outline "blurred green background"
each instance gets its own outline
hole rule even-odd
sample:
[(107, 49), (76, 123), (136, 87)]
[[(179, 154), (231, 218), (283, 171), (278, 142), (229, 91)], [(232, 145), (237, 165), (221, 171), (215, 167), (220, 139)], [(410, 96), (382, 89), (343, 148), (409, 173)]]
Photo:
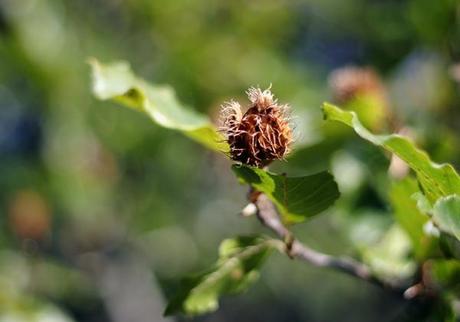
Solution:
[[(157, 127), (144, 115), (92, 98), (88, 58), (95, 57), (106, 62), (121, 59), (130, 61), (136, 73), (153, 82), (171, 84), (182, 102), (217, 119), (220, 104), (232, 97), (246, 104), (244, 92), (251, 85), (270, 86), (281, 102), (291, 104), (296, 131), (296, 150), (290, 161), (274, 168), (294, 175), (326, 168), (333, 170), (343, 194), (338, 205), (295, 229), (299, 238), (323, 252), (354, 255), (359, 244), (378, 238), (392, 223), (392, 208), (387, 206), (388, 160), (351, 134), (338, 141), (340, 129), (324, 128), (319, 107), (322, 101), (337, 98), (329, 73), (346, 65), (371, 66), (379, 76), (385, 99), (385, 117), (397, 119), (398, 127), (379, 119), (369, 123), (377, 130), (405, 129), (436, 160), (460, 166), (460, 97), (457, 84), (460, 74), (460, 3), (456, 0), (309, 0), (229, 0), (0, 0), (0, 321), (75, 321), (102, 322), (181, 321), (185, 318), (162, 318), (165, 301), (177, 289), (179, 277), (207, 266), (215, 260), (219, 241), (234, 235), (265, 232), (255, 219), (242, 219), (238, 214), (245, 205), (246, 188), (237, 184), (225, 156), (212, 153), (177, 133)], [(218, 311), (193, 321), (278, 321), (421, 321), (424, 309), (368, 284), (336, 272), (314, 268), (279, 255), (272, 257), (262, 270), (262, 279), (243, 296), (224, 298)], [(368, 108), (363, 117), (377, 112)]]

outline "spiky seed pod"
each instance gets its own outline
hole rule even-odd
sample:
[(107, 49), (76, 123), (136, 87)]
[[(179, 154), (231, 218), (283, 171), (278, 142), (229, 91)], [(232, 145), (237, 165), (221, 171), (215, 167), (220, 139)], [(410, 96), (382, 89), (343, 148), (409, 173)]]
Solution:
[(230, 147), (230, 157), (234, 160), (250, 166), (263, 167), (273, 160), (282, 159), (286, 156), (289, 151), (292, 140), (292, 132), (287, 115), (288, 109), (288, 105), (279, 105), (269, 89), (263, 91), (259, 88), (251, 88), (246, 92), (251, 103), (245, 113), (242, 113), (240, 104), (234, 101), (230, 101), (222, 106), (222, 124), (221, 128)]

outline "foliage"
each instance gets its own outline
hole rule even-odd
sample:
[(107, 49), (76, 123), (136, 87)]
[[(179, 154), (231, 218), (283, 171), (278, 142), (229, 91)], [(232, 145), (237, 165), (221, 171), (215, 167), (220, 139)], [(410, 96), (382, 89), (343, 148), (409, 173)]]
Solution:
[[(425, 227), (430, 221), (428, 214), (421, 211), (412, 195), (419, 193), (417, 185), (413, 179), (409, 178), (394, 183), (388, 195), (394, 208), (396, 224), (387, 231), (380, 241), (361, 250), (363, 259), (377, 276), (385, 280), (402, 282), (410, 279), (416, 273), (416, 260), (422, 260), (429, 257), (436, 244), (431, 236), (425, 234)], [(239, 238), (223, 241), (220, 250), (220, 258), (214, 267), (200, 274), (183, 280), (182, 285), (175, 298), (171, 300), (165, 312), (167, 315), (179, 312), (191, 315), (217, 310), (218, 299), (221, 295), (237, 293), (247, 288), (258, 274), (257, 269), (267, 254), (269, 242), (259, 238)], [(418, 197), (419, 203), (426, 197), (426, 203), (436, 202), (432, 210), (434, 223), (443, 231), (459, 237), (459, 226), (456, 220), (459, 213), (459, 197), (453, 194), (460, 192), (460, 178), (452, 166), (448, 164), (439, 165), (432, 162), (426, 153), (418, 149), (407, 139), (398, 135), (373, 135), (360, 122), (355, 112), (342, 110), (326, 102), (323, 106), (325, 120), (339, 121), (351, 127), (363, 138), (395, 154), (407, 163), (416, 173), (423, 195)], [(325, 172), (299, 177), (290, 177), (269, 172), (263, 169), (234, 164), (232, 170), (240, 181), (265, 194), (276, 204), (285, 223), (298, 223), (321, 212), (331, 206), (339, 196), (338, 188), (331, 173)], [(169, 118), (165, 118), (156, 112), (168, 106), (168, 101), (162, 101), (156, 96), (163, 91), (137, 79), (129, 70), (125, 64), (117, 64), (107, 68), (93, 61), (94, 85), (94, 92), (101, 99), (112, 98), (128, 106), (145, 111), (161, 125), (181, 130), (188, 136), (197, 116), (185, 117), (190, 113), (183, 108), (169, 95), (169, 100), (174, 102), (174, 109), (168, 111)], [(411, 247), (417, 256), (409, 258)], [(206, 142), (206, 136), (198, 137), (199, 142)], [(216, 149), (217, 145), (204, 144), (212, 149)], [(211, 140), (215, 140), (216, 135), (212, 134)]]
[[(425, 209), (433, 202), (432, 221), (439, 229), (456, 237), (460, 238), (459, 210), (460, 177), (451, 165), (433, 163), (425, 152), (419, 149), (405, 137), (398, 135), (374, 135), (363, 126), (355, 112), (343, 110), (325, 102), (323, 109), (324, 119), (340, 122), (353, 128), (359, 136), (401, 158), (415, 172), (418, 184), (411, 177), (392, 184), (388, 197), (393, 209), (396, 223), (373, 245), (361, 246), (360, 252), (364, 262), (368, 264), (375, 276), (392, 284), (405, 283), (413, 278), (416, 272), (417, 262), (430, 257), (438, 246), (432, 235), (428, 235), (425, 228), (431, 221)], [(136, 77), (125, 63), (118, 63), (107, 66), (92, 60), (93, 74), (93, 91), (99, 99), (112, 99), (129, 107), (145, 112), (160, 125), (181, 131), (210, 149), (220, 151), (223, 145), (218, 142), (219, 135), (205, 118), (188, 110), (177, 102), (171, 90), (151, 85)], [(271, 241), (259, 237), (239, 238), (226, 240), (221, 244), (219, 260), (214, 266), (200, 274), (184, 279), (179, 290), (166, 309), (165, 314), (170, 315), (178, 312), (193, 315), (217, 310), (219, 296), (243, 292), (258, 277), (258, 269), (272, 247)], [(232, 170), (241, 183), (248, 185), (257, 191), (264, 193), (276, 205), (285, 224), (300, 223), (330, 207), (340, 195), (337, 184), (331, 174), (325, 171), (311, 175), (296, 177), (272, 173), (264, 169), (234, 164)], [(438, 264), (434, 275), (442, 275)], [(415, 256), (410, 255), (412, 249)]]
[(93, 58), (90, 62), (93, 72), (93, 91), (96, 97), (103, 100), (111, 99), (126, 106), (147, 114), (149, 117), (159, 125), (167, 128), (181, 131), (186, 135), (211, 149), (218, 151), (228, 151), (223, 139), (215, 129), (210, 121), (205, 116), (193, 111), (179, 103), (172, 88), (165, 86), (157, 86), (148, 84), (143, 80), (135, 76), (126, 62), (118, 62), (107, 65), (103, 65)]
[[(262, 2), (186, 0), (90, 1), (35, 0), (31, 1), (0, 1), (0, 232), (0, 321), (171, 321), (171, 317), (162, 317), (167, 298), (177, 299), (171, 314), (197, 315), (217, 309), (210, 317), (190, 317), (192, 321), (346, 321), (455, 321), (459, 319), (460, 243), (458, 239), (458, 171), (460, 164), (460, 68), (458, 61), (460, 50), (460, 5), (457, 0), (349, 1), (308, 1), (270, 0)], [(270, 87), (280, 101), (290, 105), (294, 143), (286, 160), (271, 162), (268, 170), (229, 164), (225, 157), (228, 148), (216, 125), (218, 107), (233, 98), (243, 103), (244, 91), (251, 86)], [(273, 234), (280, 238), (248, 237), (248, 243), (267, 243), (266, 254), (241, 284), (228, 274), (221, 283), (197, 284), (183, 289), (178, 278), (196, 269), (212, 274), (226, 261), (245, 269), (246, 260), (214, 259), (216, 246), (224, 239), (244, 245), (244, 238), (230, 236)], [(281, 236), (263, 226), (246, 193), (262, 189), (278, 209), (289, 234)], [(313, 268), (298, 255), (299, 243), (311, 247), (318, 257), (349, 266), (358, 263), (362, 277), (350, 278), (335, 267)], [(328, 99), (338, 106), (322, 108), (338, 121), (321, 122), (321, 102)], [(98, 57), (106, 63), (90, 60), (94, 88), (88, 89), (87, 57)], [(249, 294), (221, 301), (222, 297), (252, 286)], [(351, 71), (364, 77), (331, 77)], [(268, 256), (275, 244), (282, 256)], [(260, 284), (250, 284), (254, 275), (260, 275)], [(247, 218), (236, 215), (244, 208), (243, 214), (254, 214)], [(130, 108), (112, 108), (116, 103)]]
[(176, 297), (172, 299), (165, 311), (166, 315), (182, 312), (190, 315), (195, 314), (201, 314), (218, 309), (218, 298), (222, 295), (239, 293), (244, 291), (258, 278), (259, 274), (258, 269), (269, 254), (271, 250), (274, 246), (272, 241), (261, 237), (236, 237), (238, 238), (224, 240), (221, 244), (219, 250), (219, 258), (215, 265), (207, 271), (185, 279), (181, 282), (181, 288), (177, 293)]
[(332, 175), (327, 172), (322, 172), (308, 176), (296, 177), (288, 177), (285, 175), (277, 175), (261, 169), (244, 166), (232, 166), (233, 170), (242, 183), (246, 183), (258, 191), (265, 193), (278, 206), (283, 219), (287, 223), (299, 223), (323, 211), (332, 205), (339, 196), (338, 188)]
[(454, 236), (460, 240), (460, 195), (453, 195), (441, 198), (437, 200), (433, 208), (433, 221), (441, 230), (450, 234)]
[(438, 198), (447, 196), (453, 194), (460, 194), (460, 177), (450, 163), (440, 165), (432, 162), (429, 157), (425, 152), (418, 149), (406, 138), (399, 135), (374, 135), (362, 126), (355, 112), (342, 110), (328, 103), (324, 103), (323, 108), (324, 116), (326, 120), (338, 121), (352, 127), (358, 135), (374, 144), (383, 148), (396, 155), (407, 163), (415, 172), (424, 194), (431, 202), (435, 202)]
[(421, 211), (417, 205), (417, 201), (412, 196), (418, 192), (417, 180), (410, 178), (406, 178), (404, 179), (393, 183), (389, 192), (389, 198), (394, 211), (394, 215), (395, 219), (398, 223), (406, 232), (411, 241), (413, 249), (417, 258), (421, 259), (429, 255), (429, 253), (434, 247), (435, 239), (426, 233), (424, 228), (429, 222), (430, 218), (425, 213)]

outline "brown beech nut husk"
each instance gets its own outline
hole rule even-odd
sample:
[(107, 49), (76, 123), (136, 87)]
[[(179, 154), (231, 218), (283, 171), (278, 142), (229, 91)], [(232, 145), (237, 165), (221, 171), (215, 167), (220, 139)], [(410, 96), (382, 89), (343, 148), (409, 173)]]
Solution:
[(232, 160), (239, 162), (243, 164), (258, 167), (263, 167), (268, 164), (273, 160), (284, 159), (289, 152), (292, 141), (292, 131), (288, 115), (289, 106), (285, 104), (281, 106), (274, 97), (269, 88), (263, 91), (259, 88), (251, 88), (246, 92), (251, 103), (243, 115), (239, 102), (231, 101), (222, 105), (222, 121), (221, 130), (224, 134), (230, 148), (229, 154)]

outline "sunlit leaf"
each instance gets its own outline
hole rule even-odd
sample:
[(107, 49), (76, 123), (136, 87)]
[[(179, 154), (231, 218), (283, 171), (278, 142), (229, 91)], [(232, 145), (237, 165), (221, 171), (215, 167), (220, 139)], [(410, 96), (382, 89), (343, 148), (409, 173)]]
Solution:
[(416, 201), (417, 208), (418, 208), (420, 212), (431, 216), (432, 210), (432, 205), (425, 195), (419, 191), (417, 192), (416, 192), (410, 197)]
[(165, 311), (165, 315), (169, 315), (180, 312), (190, 315), (195, 315), (217, 310), (219, 297), (223, 295), (239, 293), (244, 291), (258, 278), (259, 274), (258, 269), (274, 247), (273, 241), (260, 237), (236, 237), (238, 238), (224, 240), (221, 244), (219, 250), (219, 258), (215, 265), (210, 269), (200, 274), (184, 279), (177, 296), (170, 301)]
[(285, 223), (298, 223), (321, 212), (331, 206), (340, 195), (337, 185), (332, 175), (326, 171), (307, 176), (295, 177), (288, 177), (271, 173), (262, 169), (244, 166), (234, 165), (232, 168), (235, 173), (242, 183), (247, 183), (257, 190), (266, 194), (277, 206)]
[(460, 241), (460, 195), (452, 195), (447, 197), (441, 198), (436, 202), (433, 208), (433, 221), (441, 230), (454, 236)]
[(125, 62), (118, 62), (105, 65), (93, 59), (89, 62), (92, 68), (93, 88), (93, 92), (96, 97), (102, 100), (112, 100), (126, 106), (145, 113), (155, 122), (159, 125), (171, 129), (178, 130), (194, 140), (213, 150), (220, 151), (228, 151), (228, 147), (223, 138), (217, 131), (210, 121), (209, 118), (190, 109), (179, 102), (172, 87), (153, 85), (148, 83), (142, 79), (137, 77), (131, 70), (129, 64)]
[(407, 178), (397, 182), (392, 183), (389, 193), (390, 202), (393, 208), (394, 217), (399, 224), (405, 231), (411, 240), (414, 251), (418, 258), (421, 258), (427, 255), (433, 245), (433, 239), (424, 232), (424, 227), (431, 217), (421, 212), (417, 206), (417, 201), (411, 196), (419, 190), (416, 180), (412, 178)]
[(423, 151), (419, 149), (407, 138), (400, 135), (375, 135), (369, 132), (360, 122), (355, 112), (346, 111), (325, 102), (322, 107), (325, 119), (330, 120), (337, 121), (352, 127), (358, 135), (374, 144), (383, 148), (395, 154), (409, 165), (410, 168), (414, 170), (424, 193), (431, 202), (435, 202), (438, 198), (450, 195), (455, 193), (460, 194), (460, 178), (454, 168), (449, 164), (437, 164), (431, 161), (428, 155)]

